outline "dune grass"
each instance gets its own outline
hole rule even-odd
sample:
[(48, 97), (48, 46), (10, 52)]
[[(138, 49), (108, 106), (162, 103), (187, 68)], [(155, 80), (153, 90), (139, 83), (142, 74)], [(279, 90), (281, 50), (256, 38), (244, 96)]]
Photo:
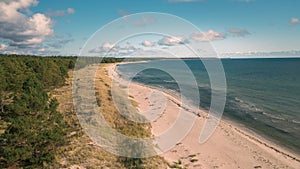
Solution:
[[(52, 96), (57, 98), (57, 99), (60, 104), (58, 109), (64, 116), (64, 120), (69, 129), (66, 140), (70, 143), (62, 147), (57, 151), (56, 158), (57, 162), (54, 167), (65, 168), (75, 167), (92, 168), (160, 168), (167, 168), (167, 162), (161, 157), (157, 156), (149, 158), (137, 159), (132, 158), (120, 157), (107, 151), (103, 148), (95, 144), (85, 133), (82, 129), (79, 123), (74, 110), (72, 99), (72, 72), (69, 72), (69, 77), (67, 80), (66, 85), (52, 92)], [(101, 64), (98, 70), (95, 83), (95, 91), (98, 105), (100, 110), (108, 124), (113, 128), (119, 132), (130, 137), (146, 138), (151, 136), (151, 124), (141, 124), (127, 120), (118, 111), (114, 103), (111, 92), (111, 80), (108, 76), (107, 72), (105, 68), (108, 64)], [(134, 106), (128, 106), (126, 112), (136, 111)], [(121, 94), (117, 100), (121, 101), (124, 96)], [(136, 107), (137, 103), (133, 101), (133, 98), (130, 99)], [(122, 93), (120, 88), (118, 92)]]

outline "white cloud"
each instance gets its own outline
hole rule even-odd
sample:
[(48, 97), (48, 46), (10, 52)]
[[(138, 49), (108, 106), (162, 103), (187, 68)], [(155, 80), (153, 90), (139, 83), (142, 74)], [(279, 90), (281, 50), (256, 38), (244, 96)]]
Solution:
[(177, 36), (167, 36), (169, 37), (165, 37), (158, 41), (159, 46), (160, 45), (167, 46), (173, 46), (180, 45), (188, 43), (188, 40), (186, 38)]
[(53, 36), (54, 32), (52, 28), (53, 24), (51, 19), (43, 14), (39, 13), (34, 14), (31, 16), (26, 15), (19, 11), (25, 10), (29, 10), (29, 7), (32, 6), (37, 5), (38, 1), (36, 0), (12, 0), (10, 1), (6, 0), (1, 2), (0, 3), (0, 38), (4, 39), (9, 41), (10, 45), (15, 46), (21, 47), (25, 47), (29, 45), (35, 45), (40, 43), (45, 40), (46, 37)]
[(89, 53), (106, 53), (110, 51), (116, 51), (117, 49), (114, 44), (113, 44), (109, 42), (104, 42), (102, 45), (96, 48), (89, 51)]
[(42, 48), (38, 49), (38, 53), (39, 52), (43, 53), (47, 51), (46, 50), (45, 48)]
[(299, 23), (300, 23), (300, 19), (295, 17), (292, 17), (290, 21), (290, 25), (293, 26)]
[(142, 45), (146, 47), (150, 47), (154, 46), (153, 42), (146, 40), (145, 39), (142, 43)]
[(225, 37), (224, 33), (218, 32), (211, 30), (206, 31), (208, 32), (196, 32), (191, 35), (191, 38), (196, 41), (202, 42), (213, 41), (217, 40), (221, 40), (225, 39)]
[(127, 45), (125, 46), (119, 46), (118, 51), (118, 56), (123, 56), (130, 55), (134, 53), (139, 50), (141, 49), (135, 47), (131, 45)]
[(5, 21), (16, 22), (26, 16), (19, 12), (21, 10), (27, 10), (30, 6), (34, 6), (38, 4), (39, 3), (35, 0), (18, 0), (20, 1), (14, 0), (10, 0), (12, 1), (6, 0), (4, 0), (0, 2), (0, 22), (1, 22)]
[(248, 31), (249, 30), (237, 28), (233, 28), (229, 30), (228, 29), (228, 33), (233, 36), (242, 37), (252, 34)]
[(261, 51), (257, 51), (239, 52), (235, 52), (221, 53), (220, 55), (223, 57), (289, 57), (287, 56), (294, 57), (298, 57), (300, 55), (300, 51), (298, 50), (289, 50), (287, 51), (271, 51), (267, 52)]
[(140, 49), (133, 46), (129, 44), (128, 44), (121, 46), (113, 44), (109, 42), (104, 42), (102, 45), (96, 48), (89, 51), (89, 53), (96, 54), (98, 54), (108, 56), (126, 56), (130, 55), (135, 52), (139, 50), (141, 50)]
[(0, 51), (3, 51), (7, 49), (8, 47), (8, 45), (4, 44), (0, 44)]
[(115, 45), (109, 42), (105, 42), (104, 44), (103, 42), (102, 48), (104, 51), (115, 50), (116, 49)]
[(67, 11), (68, 14), (74, 14), (75, 12), (76, 11), (72, 8), (68, 8)]

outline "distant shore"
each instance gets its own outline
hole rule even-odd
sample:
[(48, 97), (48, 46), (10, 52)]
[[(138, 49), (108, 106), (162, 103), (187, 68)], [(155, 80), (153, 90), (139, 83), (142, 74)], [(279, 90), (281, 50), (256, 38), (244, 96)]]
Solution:
[[(169, 151), (161, 155), (171, 164), (178, 165), (189, 168), (300, 168), (300, 159), (299, 155), (292, 153), (277, 145), (267, 140), (257, 137), (248, 131), (229, 121), (222, 120), (214, 133), (208, 141), (203, 144), (198, 144), (198, 138), (205, 119), (207, 116), (207, 112), (200, 110), (193, 110), (192, 113), (198, 117), (192, 129), (184, 139)], [(179, 109), (185, 109), (181, 106), (180, 99), (174, 97), (167, 93), (163, 92), (163, 94), (167, 99), (167, 105), (166, 105), (162, 115), (151, 123), (153, 136), (158, 136), (166, 130), (170, 128), (176, 119)], [(158, 89), (131, 82), (128, 92), (138, 104), (138, 112), (145, 112), (153, 107), (148, 99), (152, 92)], [(116, 71), (116, 64), (111, 64), (107, 69), (109, 76), (113, 79), (121, 82), (124, 81)], [(163, 99), (158, 97), (157, 100)], [(145, 113), (144, 117), (148, 117)], [(192, 111), (187, 109), (186, 111)]]

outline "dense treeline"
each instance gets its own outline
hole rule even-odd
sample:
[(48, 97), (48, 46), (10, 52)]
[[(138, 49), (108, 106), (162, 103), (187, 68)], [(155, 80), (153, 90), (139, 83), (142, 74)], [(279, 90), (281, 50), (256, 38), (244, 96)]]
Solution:
[(74, 67), (75, 58), (53, 57), (16, 56), (12, 56), (4, 55), (0, 57), (0, 124), (1, 127), (0, 140), (1, 147), (0, 150), (0, 166), (5, 167), (13, 166), (29, 168), (39, 167), (51, 162), (54, 158), (54, 152), (56, 148), (64, 143), (65, 127), (62, 121), (62, 115), (56, 110), (58, 103), (55, 98), (50, 98), (47, 92), (52, 89), (63, 85), (69, 69)]
[[(65, 144), (64, 138), (67, 131), (67, 127), (63, 122), (63, 116), (57, 111), (58, 103), (56, 99), (49, 96), (48, 93), (53, 89), (64, 85), (69, 70), (75, 68), (77, 57), (47, 57), (29, 56), (7, 55), (0, 55), (0, 167), (38, 168), (49, 165), (54, 159), (55, 152), (58, 147)], [(108, 63), (122, 61), (122, 59), (110, 58), (105, 58), (100, 62)], [(89, 58), (88, 61), (95, 64), (95, 58)], [(86, 65), (91, 63), (86, 63)]]
[[(55, 151), (61, 146), (66, 144), (66, 136), (70, 126), (64, 124), (64, 117), (57, 109), (59, 103), (55, 98), (51, 97), (48, 93), (55, 88), (63, 86), (68, 75), (68, 71), (75, 68), (75, 63), (77, 63), (77, 68), (81, 68), (87, 65), (101, 62), (103, 63), (122, 62), (123, 58), (106, 58), (99, 60), (99, 58), (93, 58), (79, 59), (79, 63), (76, 57), (48, 57), (28, 56), (6, 55), (0, 55), (0, 166), (4, 168), (8, 167), (25, 168), (40, 168), (51, 165), (55, 158)], [(132, 160), (129, 160), (131, 162), (123, 161), (127, 164), (131, 164)], [(133, 160), (135, 162), (140, 162), (140, 160)]]
[(94, 57), (82, 57), (76, 61), (76, 64), (75, 69), (80, 69), (88, 65), (95, 64), (106, 63), (110, 63), (121, 62), (125, 59), (123, 58), (115, 58), (109, 57), (111, 58)]

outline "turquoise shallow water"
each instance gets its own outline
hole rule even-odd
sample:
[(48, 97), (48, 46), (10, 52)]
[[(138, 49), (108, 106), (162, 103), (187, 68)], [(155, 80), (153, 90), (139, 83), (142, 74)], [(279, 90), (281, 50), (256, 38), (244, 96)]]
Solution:
[[(277, 143), (290, 149), (300, 154), (300, 63), (300, 59), (225, 59), (221, 61), (225, 71), (227, 86), (227, 91), (226, 104), (223, 117), (230, 119), (242, 124), (260, 134), (269, 138)], [(124, 78), (131, 76), (138, 69), (156, 66), (158, 65), (164, 68), (163, 70), (153, 69), (146, 69), (138, 73), (133, 80), (137, 82), (162, 88), (176, 92), (180, 92), (178, 85), (174, 79), (169, 75), (175, 73), (177, 77), (188, 89), (190, 86), (190, 92), (185, 92), (183, 96), (193, 101), (193, 93), (195, 90), (195, 85), (189, 86), (191, 78), (186, 76), (191, 76), (187, 71), (191, 71), (197, 82), (197, 89), (200, 94), (200, 103), (192, 102), (192, 104), (198, 104), (205, 109), (209, 109), (210, 105), (212, 91), (208, 74), (202, 61), (198, 60), (158, 60), (142, 63), (126, 64), (118, 66), (118, 70)], [(211, 62), (216, 62), (213, 60), (205, 60), (206, 66)], [(181, 65), (184, 63), (187, 67)]]

